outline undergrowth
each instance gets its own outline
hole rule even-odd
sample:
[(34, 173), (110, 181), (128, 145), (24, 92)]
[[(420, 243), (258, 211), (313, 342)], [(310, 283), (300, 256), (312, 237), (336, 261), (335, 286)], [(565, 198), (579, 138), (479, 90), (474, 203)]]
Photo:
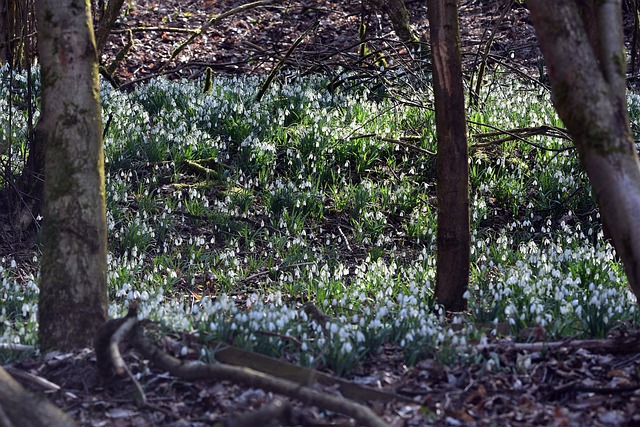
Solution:
[[(290, 75), (273, 84), (259, 103), (253, 101), (263, 81), (256, 77), (215, 77), (210, 92), (204, 92), (202, 82), (173, 82), (157, 79), (126, 94), (102, 85), (103, 116), (111, 118), (104, 142), (109, 236), (109, 291), (111, 316), (123, 315), (130, 300), (139, 300), (141, 315), (158, 321), (170, 329), (190, 332), (205, 340), (224, 341), (275, 356), (285, 353), (307, 366), (327, 367), (343, 375), (387, 342), (403, 347), (408, 363), (429, 355), (450, 362), (486, 336), (508, 334), (527, 340), (530, 328), (543, 327), (548, 339), (570, 336), (604, 337), (621, 322), (637, 321), (636, 303), (611, 246), (604, 241), (588, 181), (569, 142), (540, 134), (527, 137), (527, 141), (481, 142), (475, 135), (501, 129), (561, 126), (546, 92), (514, 79), (496, 79), (476, 110), (469, 111), (472, 248), (471, 285), (467, 293), (469, 311), (450, 318), (434, 302), (436, 210), (435, 201), (435, 159), (423, 150), (435, 151), (433, 110), (417, 106), (430, 104), (430, 93), (410, 93), (411, 103), (370, 97), (367, 88), (328, 90), (325, 78)], [(0, 271), (2, 290), (2, 341), (36, 344), (37, 274), (27, 273), (11, 259), (4, 259)], [(25, 111), (14, 111), (13, 123), (0, 116), (3, 145), (12, 131), (15, 146), (24, 146)], [(629, 94), (632, 122), (638, 121), (638, 96)], [(3, 79), (0, 109), (8, 109), (9, 87)], [(18, 174), (25, 158), (15, 149), (14, 173)]]

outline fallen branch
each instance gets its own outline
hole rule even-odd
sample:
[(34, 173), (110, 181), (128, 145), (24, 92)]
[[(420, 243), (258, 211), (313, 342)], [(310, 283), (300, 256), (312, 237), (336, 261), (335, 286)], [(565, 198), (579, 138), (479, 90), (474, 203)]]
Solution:
[(0, 367), (0, 426), (5, 427), (71, 427), (75, 425), (69, 416), (52, 404), (41, 397), (27, 391), (7, 373), (4, 369)]
[(405, 138), (396, 139), (380, 136), (376, 134), (363, 134), (361, 135), (357, 135), (350, 138), (351, 140), (355, 140), (365, 138), (373, 138), (377, 140), (394, 144), (425, 154), (432, 156), (436, 156), (436, 153), (432, 151), (423, 148), (410, 143), (406, 142)]
[(272, 420), (277, 422), (276, 425), (292, 425), (290, 418), (291, 418), (291, 406), (289, 403), (279, 399), (275, 399), (272, 403), (264, 406), (256, 411), (232, 416), (226, 419), (224, 425), (227, 427), (251, 427), (261, 425), (271, 425), (264, 422), (266, 420)]
[(144, 333), (144, 326), (138, 321), (131, 334), (131, 342), (137, 351), (157, 366), (175, 376), (187, 380), (227, 380), (266, 390), (302, 401), (307, 404), (316, 406), (346, 415), (356, 420), (358, 425), (376, 427), (387, 427), (386, 423), (367, 407), (340, 397), (321, 392), (294, 382), (281, 379), (247, 368), (226, 365), (221, 363), (208, 364), (198, 361), (186, 361), (175, 358), (162, 351), (147, 338)]
[(0, 350), (13, 351), (19, 352), (26, 351), (35, 351), (36, 348), (34, 346), (30, 345), (19, 344), (11, 343), (0, 342)]
[(477, 149), (510, 141), (519, 141), (545, 151), (556, 152), (562, 152), (575, 149), (574, 145), (560, 148), (554, 148), (546, 147), (540, 144), (535, 143), (525, 138), (536, 135), (542, 135), (565, 140), (571, 141), (571, 138), (567, 135), (566, 130), (553, 126), (544, 126), (506, 130), (485, 123), (481, 123), (471, 120), (467, 120), (467, 122), (473, 124), (489, 128), (495, 130), (494, 132), (474, 134), (474, 138), (481, 140), (488, 139), (503, 135), (507, 135), (502, 138), (485, 142), (479, 142), (470, 146), (471, 149)]
[(95, 344), (98, 372), (106, 379), (114, 370), (117, 375), (126, 374), (133, 383), (137, 393), (137, 398), (140, 404), (144, 406), (149, 404), (143, 389), (122, 358), (119, 348), (121, 344), (125, 344), (125, 340), (137, 324), (137, 304), (132, 304), (126, 316), (127, 317), (108, 321), (99, 329)]
[[(122, 366), (124, 363), (120, 356), (118, 345), (131, 330), (137, 321), (137, 305), (133, 304), (128, 311), (127, 315), (123, 318), (113, 319), (106, 322), (99, 328), (94, 341), (94, 345), (96, 356), (96, 362), (98, 370), (102, 378), (108, 378), (113, 374), (114, 370), (119, 374), (123, 373)], [(126, 334), (120, 329), (122, 328), (126, 329)]]
[[(283, 379), (294, 382), (300, 385), (310, 386), (315, 383), (337, 391), (346, 398), (360, 401), (399, 402), (410, 404), (415, 402), (408, 398), (388, 391), (371, 388), (321, 372), (267, 356), (235, 347), (219, 345), (214, 354), (217, 361), (231, 365), (241, 366), (265, 373)], [(318, 319), (309, 314), (310, 318)], [(316, 314), (321, 313), (318, 308)], [(209, 344), (214, 347), (215, 343)], [(324, 315), (328, 321), (328, 316)]]
[(134, 32), (169, 32), (186, 33), (190, 34), (195, 33), (199, 30), (195, 29), (187, 28), (172, 27), (152, 26), (139, 26), (137, 27), (131, 27), (111, 31), (115, 34), (120, 33), (124, 33), (129, 31)]
[[(36, 386), (46, 391), (58, 391), (62, 388), (60, 386), (44, 378), (22, 370), (16, 368), (10, 365), (5, 365), (4, 368), (8, 373), (16, 379), (20, 380), (24, 383), (28, 383), (32, 385)], [(0, 426), (2, 426), (1, 422)]]
[(640, 352), (640, 334), (636, 334), (621, 338), (601, 339), (569, 340), (545, 342), (520, 343), (509, 341), (501, 341), (477, 346), (476, 349), (481, 352), (485, 351), (506, 350), (510, 350), (530, 352), (536, 352), (548, 350), (556, 350), (561, 348), (584, 349), (600, 353), (613, 353), (620, 354)]

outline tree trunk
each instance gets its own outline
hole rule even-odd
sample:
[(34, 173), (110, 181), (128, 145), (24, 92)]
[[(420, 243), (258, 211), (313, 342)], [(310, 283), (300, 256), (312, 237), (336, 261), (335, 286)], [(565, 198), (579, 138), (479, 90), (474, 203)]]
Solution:
[[(41, 213), (44, 182), (44, 150), (45, 142), (42, 137), (42, 132), (39, 125), (29, 142), (28, 158), (17, 184), (18, 193), (21, 197), (13, 199), (14, 222), (21, 232), (27, 231), (32, 225), (36, 217)], [(0, 59), (7, 60), (14, 57), (15, 53), (25, 51), (27, 55), (31, 55), (31, 43), (23, 38), (21, 33), (28, 34), (33, 32), (33, 21), (27, 12), (30, 4), (27, 0), (8, 0), (0, 4)], [(98, 55), (106, 43), (112, 28), (118, 16), (124, 0), (109, 0), (106, 4), (99, 2), (95, 5), (99, 12), (100, 23), (95, 30), (96, 43)], [(31, 58), (23, 55), (26, 67), (31, 64)], [(17, 44), (22, 48), (11, 47)]]
[(45, 143), (45, 170), (42, 237), (43, 241), (43, 253), (39, 301), (39, 337), (42, 349), (67, 349), (91, 346), (97, 330), (106, 319), (107, 299), (107, 270), (105, 189), (97, 56), (90, 15), (89, 2), (84, 0), (36, 0), (36, 6), (43, 94), (41, 121), (38, 128)]
[(20, 199), (15, 200), (14, 210), (15, 214), (14, 216), (15, 223), (22, 232), (27, 231), (41, 211), (44, 187), (44, 180), (45, 146), (46, 142), (39, 123), (36, 128), (33, 136), (29, 142), (29, 150), (27, 160), (20, 177), (18, 184)]
[(626, 59), (623, 42), (621, 9), (619, 1), (593, 2), (596, 29), (597, 39), (597, 46), (589, 36), (576, 1), (540, 0), (528, 3), (534, 18), (534, 23), (552, 84), (552, 97), (555, 108), (572, 136), (582, 163), (588, 175), (600, 208), (603, 224), (608, 230), (614, 246), (623, 263), (632, 290), (640, 302), (640, 164), (630, 129), (626, 103), (626, 86), (625, 79)]
[(414, 44), (420, 41), (420, 37), (416, 35), (410, 24), (410, 20), (408, 12), (405, 5), (404, 0), (369, 0), (376, 8), (387, 15), (393, 27), (395, 33), (402, 42), (408, 45)]
[(435, 295), (436, 301), (444, 306), (447, 310), (458, 311), (466, 309), (466, 301), (463, 296), (469, 284), (470, 244), (468, 164), (468, 154), (462, 73), (457, 6), (457, 0), (428, 0), (428, 10), (433, 64), (437, 144), (437, 156), (436, 160), (438, 216), (437, 237), (437, 266)]
[(100, 20), (95, 30), (96, 38), (96, 45), (99, 55), (106, 43), (109, 35), (114, 24), (119, 15), (124, 0), (109, 0), (100, 11)]
[[(16, 182), (15, 189), (11, 184), (7, 188), (7, 194), (13, 221), (18, 231), (23, 232), (29, 229), (40, 212), (43, 188), (44, 148), (33, 135), (32, 126), (32, 112), (34, 108), (31, 99), (31, 93), (29, 89), (26, 100), (29, 113), (28, 124), (29, 128), (27, 138), (29, 142), (28, 158), (20, 177)], [(28, 82), (31, 82), (31, 66), (36, 44), (32, 39), (35, 28), (35, 18), (33, 14), (33, 2), (28, 0), (5, 0), (0, 3), (0, 63), (5, 63), (16, 69), (28, 69)], [(6, 175), (11, 176), (8, 162)]]

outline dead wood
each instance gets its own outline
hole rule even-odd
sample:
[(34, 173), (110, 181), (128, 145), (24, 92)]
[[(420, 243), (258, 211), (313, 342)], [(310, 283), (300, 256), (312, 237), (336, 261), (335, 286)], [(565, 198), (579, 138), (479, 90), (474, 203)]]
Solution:
[(2, 342), (4, 343), (0, 343), (0, 350), (19, 352), (34, 351), (35, 347), (31, 345), (18, 344), (10, 343), (6, 343)]
[[(62, 388), (60, 386), (40, 376), (22, 370), (14, 367), (10, 365), (5, 365), (4, 368), (11, 376), (23, 383), (27, 383), (40, 388), (46, 391), (58, 391)], [(1, 422), (0, 426), (2, 426)]]
[(398, 145), (418, 152), (432, 156), (436, 156), (435, 152), (428, 150), (411, 143), (406, 142), (412, 138), (402, 137), (398, 139), (395, 139), (381, 136), (376, 134), (371, 133), (367, 134), (357, 135), (350, 138), (352, 140), (360, 139), (365, 138), (373, 138), (382, 141)]
[[(468, 120), (469, 124), (476, 125), (492, 129), (496, 132), (478, 133), (472, 135), (479, 141), (469, 147), (473, 150), (484, 148), (493, 145), (497, 145), (511, 141), (518, 141), (545, 151), (560, 152), (576, 149), (573, 145), (559, 148), (547, 147), (525, 138), (538, 135), (571, 141), (571, 139), (567, 134), (565, 129), (553, 126), (543, 126), (505, 130), (488, 124), (476, 122), (472, 120)], [(500, 136), (502, 138), (493, 139)]]
[(619, 338), (601, 339), (568, 340), (545, 342), (519, 343), (511, 341), (501, 341), (477, 346), (476, 349), (481, 352), (487, 351), (506, 350), (510, 350), (532, 352), (536, 352), (548, 350), (557, 350), (562, 348), (573, 349), (583, 349), (599, 353), (623, 354), (636, 353), (640, 352), (640, 333)]
[[(94, 345), (96, 356), (96, 363), (100, 376), (105, 379), (111, 376), (114, 370), (119, 374), (125, 373), (123, 367), (124, 363), (121, 358), (118, 346), (124, 339), (131, 329), (135, 324), (137, 313), (137, 305), (132, 305), (129, 310), (125, 318), (112, 319), (106, 322), (99, 328), (94, 341)], [(125, 330), (120, 330), (123, 325)]]
[(161, 351), (158, 347), (154, 346), (144, 334), (144, 328), (138, 323), (133, 331), (133, 345), (143, 356), (150, 359), (153, 363), (171, 374), (186, 380), (227, 380), (270, 391), (299, 400), (307, 404), (313, 405), (346, 415), (356, 419), (362, 426), (371, 426), (380, 427), (388, 425), (368, 408), (362, 405), (337, 396), (327, 394), (300, 385), (296, 383), (278, 378), (247, 368), (226, 365), (221, 363), (213, 364), (207, 364), (197, 361), (183, 361), (175, 358)]
[(361, 401), (374, 401), (385, 402), (400, 401), (406, 403), (416, 403), (409, 398), (385, 391), (363, 386), (353, 382), (341, 379), (325, 373), (296, 365), (236, 347), (227, 346), (221, 348), (215, 352), (215, 358), (220, 362), (231, 365), (242, 366), (306, 386), (311, 386), (313, 382), (337, 390), (346, 398)]
[(75, 425), (71, 419), (61, 410), (43, 398), (27, 391), (7, 373), (4, 369), (0, 367), (0, 425), (3, 427), (71, 427)]
[(279, 399), (275, 399), (272, 403), (268, 404), (256, 411), (229, 417), (224, 424), (225, 427), (251, 427), (260, 425), (263, 426), (291, 425), (291, 405), (286, 401)]
[[(98, 369), (103, 377), (108, 377), (114, 371), (118, 374), (126, 373), (134, 384), (140, 395), (143, 404), (147, 403), (141, 387), (124, 362), (120, 353), (120, 346), (126, 344), (125, 339), (139, 352), (153, 363), (173, 375), (186, 380), (227, 380), (270, 391), (299, 400), (305, 403), (341, 413), (355, 419), (360, 425), (380, 427), (387, 424), (367, 407), (344, 398), (321, 392), (306, 386), (319, 377), (325, 380), (320, 383), (327, 384), (327, 376), (304, 368), (293, 369), (293, 366), (279, 361), (239, 349), (221, 350), (216, 353), (219, 359), (236, 360), (248, 359), (254, 367), (262, 368), (263, 372), (246, 367), (233, 366), (222, 363), (208, 364), (198, 361), (184, 361), (173, 357), (162, 351), (145, 336), (144, 324), (149, 322), (137, 320), (137, 305), (133, 303), (125, 317), (108, 321), (99, 329), (95, 342)], [(357, 389), (361, 398), (390, 400), (388, 394), (375, 390), (365, 393)], [(345, 387), (348, 382), (335, 380), (328, 383), (334, 385), (339, 384), (340, 391), (354, 394), (354, 387)], [(274, 414), (271, 419), (276, 419), (285, 415), (285, 409), (277, 406), (264, 410)], [(283, 370), (287, 379), (271, 375), (273, 371), (282, 376)], [(293, 380), (288, 379), (290, 371), (294, 373)], [(365, 388), (355, 385), (359, 389)]]
[[(262, 389), (296, 399), (305, 403), (346, 415), (356, 420), (359, 425), (377, 427), (388, 426), (385, 422), (367, 407), (339, 396), (332, 395), (318, 391), (295, 382), (275, 377), (249, 368), (226, 365), (222, 363), (208, 364), (198, 361), (186, 361), (175, 358), (162, 351), (145, 336), (143, 322), (137, 322), (134, 326), (129, 337), (135, 349), (157, 366), (175, 376), (187, 380), (226, 380)], [(107, 341), (103, 336), (101, 343)], [(125, 322), (119, 322), (120, 327)], [(113, 361), (107, 363), (113, 366)], [(112, 332), (117, 333), (117, 329)]]

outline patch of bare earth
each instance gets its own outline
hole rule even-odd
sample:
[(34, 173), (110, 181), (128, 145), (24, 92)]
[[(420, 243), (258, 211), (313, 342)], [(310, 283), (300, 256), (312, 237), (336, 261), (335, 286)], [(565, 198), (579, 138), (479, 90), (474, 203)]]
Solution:
[[(207, 66), (219, 73), (246, 74), (263, 73), (271, 69), (285, 54), (294, 41), (308, 29), (317, 25), (287, 60), (284, 66), (305, 70), (326, 71), (339, 65), (351, 67), (358, 63), (359, 30), (361, 22), (366, 25), (369, 43), (401, 61), (407, 57), (407, 50), (400, 46), (387, 19), (366, 2), (345, 2), (330, 0), (281, 1), (268, 6), (247, 10), (218, 21), (186, 47), (175, 59), (169, 62), (173, 49), (189, 37), (189, 31), (199, 28), (211, 18), (246, 3), (238, 0), (169, 1), (136, 0), (118, 22), (103, 55), (104, 64), (110, 64), (120, 49), (128, 43), (128, 30), (132, 31), (134, 45), (115, 73), (118, 82), (125, 83), (153, 75), (161, 70), (170, 77), (192, 78), (200, 75)], [(463, 56), (469, 72), (478, 66), (488, 40), (492, 39), (487, 56), (490, 66), (503, 62), (516, 69), (530, 70), (537, 66), (539, 54), (531, 21), (527, 10), (516, 5), (506, 10), (502, 1), (462, 1), (460, 21)], [(426, 1), (406, 0), (412, 25), (419, 35), (428, 38)]]

